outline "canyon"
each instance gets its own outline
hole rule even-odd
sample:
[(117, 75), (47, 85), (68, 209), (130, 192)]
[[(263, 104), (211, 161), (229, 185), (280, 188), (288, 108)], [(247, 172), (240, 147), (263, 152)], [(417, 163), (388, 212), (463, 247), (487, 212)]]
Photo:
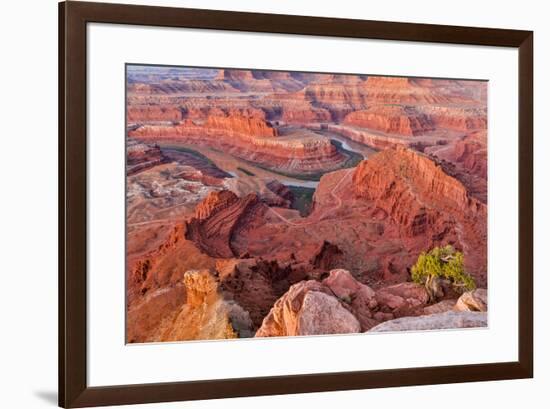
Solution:
[[(354, 333), (480, 327), (487, 326), (487, 82), (479, 81), (233, 69), (128, 66), (126, 110), (126, 239), (127, 343)], [(464, 267), (475, 282), (476, 290), (459, 291), (447, 282), (434, 302), (424, 286), (411, 281), (411, 268), (422, 252), (449, 245), (464, 255)]]

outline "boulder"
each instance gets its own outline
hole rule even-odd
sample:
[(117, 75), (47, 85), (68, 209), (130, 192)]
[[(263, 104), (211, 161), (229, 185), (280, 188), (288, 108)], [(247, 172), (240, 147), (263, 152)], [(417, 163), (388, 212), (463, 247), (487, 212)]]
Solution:
[(324, 279), (322, 283), (331, 290), (334, 295), (339, 298), (340, 301), (344, 303), (346, 308), (350, 310), (359, 321), (364, 332), (379, 322), (372, 320), (373, 316), (372, 311), (378, 306), (375, 296), (375, 291), (368, 286), (357, 281), (349, 271), (342, 269), (336, 269), (331, 271), (328, 277)]
[(354, 333), (361, 332), (361, 327), (359, 322), (349, 311), (344, 308), (336, 298), (321, 292), (311, 291), (305, 295), (296, 330), (298, 335), (314, 335), (331, 334)]
[(463, 312), (453, 311), (449, 311), (442, 313), (413, 317), (404, 317), (384, 322), (372, 328), (369, 332), (379, 332), (412, 331), (432, 330), (479, 327), (487, 327), (487, 313), (483, 312), (461, 311)]
[(323, 284), (329, 288), (338, 298), (351, 298), (357, 295), (359, 295), (367, 299), (373, 299), (375, 296), (375, 292), (368, 286), (357, 281), (350, 272), (344, 269), (335, 269), (330, 271), (329, 276), (322, 281)]
[(459, 297), (454, 308), (457, 311), (474, 311), (487, 312), (487, 289), (477, 289), (472, 291), (466, 292)]
[(315, 280), (300, 282), (294, 285), (280, 298), (276, 302), (256, 333), (256, 337), (290, 336), (301, 335), (335, 334), (344, 333), (354, 333), (361, 332), (361, 325), (351, 312), (344, 308), (338, 299), (334, 297), (329, 289)]
[(382, 311), (385, 312), (402, 313), (403, 315), (407, 311), (421, 307), (427, 304), (429, 300), (429, 296), (424, 286), (410, 282), (405, 282), (380, 289), (376, 293), (376, 300)]

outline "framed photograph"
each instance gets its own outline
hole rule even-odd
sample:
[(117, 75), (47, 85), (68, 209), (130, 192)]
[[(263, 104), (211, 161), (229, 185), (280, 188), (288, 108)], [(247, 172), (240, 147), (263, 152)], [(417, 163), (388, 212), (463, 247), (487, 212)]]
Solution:
[(59, 3), (59, 402), (64, 408), (522, 378), (533, 377), (533, 32), (525, 31), (95, 3)]

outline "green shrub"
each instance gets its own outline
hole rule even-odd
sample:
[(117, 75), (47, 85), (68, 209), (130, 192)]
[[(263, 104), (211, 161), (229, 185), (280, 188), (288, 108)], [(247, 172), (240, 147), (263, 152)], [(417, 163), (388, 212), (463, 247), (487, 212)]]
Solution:
[[(436, 279), (446, 279), (450, 281), (455, 289), (461, 292), (473, 290), (476, 286), (474, 279), (465, 271), (464, 264), (464, 256), (462, 252), (456, 250), (450, 245), (443, 247), (435, 247), (427, 253), (423, 252), (420, 254), (416, 263), (411, 270), (413, 281), (420, 284), (426, 285), (433, 282)], [(434, 295), (430, 293), (431, 298)]]

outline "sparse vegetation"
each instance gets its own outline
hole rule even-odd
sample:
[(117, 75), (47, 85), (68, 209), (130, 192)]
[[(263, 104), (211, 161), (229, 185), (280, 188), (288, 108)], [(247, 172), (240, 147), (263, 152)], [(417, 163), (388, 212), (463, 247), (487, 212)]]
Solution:
[(456, 250), (450, 245), (443, 247), (436, 247), (428, 252), (421, 252), (415, 265), (411, 268), (412, 278), (414, 282), (425, 285), (432, 302), (436, 300), (441, 292), (440, 280), (443, 279), (449, 280), (457, 292), (469, 291), (475, 289), (476, 285), (474, 279), (465, 271), (464, 264), (464, 256), (462, 252)]

